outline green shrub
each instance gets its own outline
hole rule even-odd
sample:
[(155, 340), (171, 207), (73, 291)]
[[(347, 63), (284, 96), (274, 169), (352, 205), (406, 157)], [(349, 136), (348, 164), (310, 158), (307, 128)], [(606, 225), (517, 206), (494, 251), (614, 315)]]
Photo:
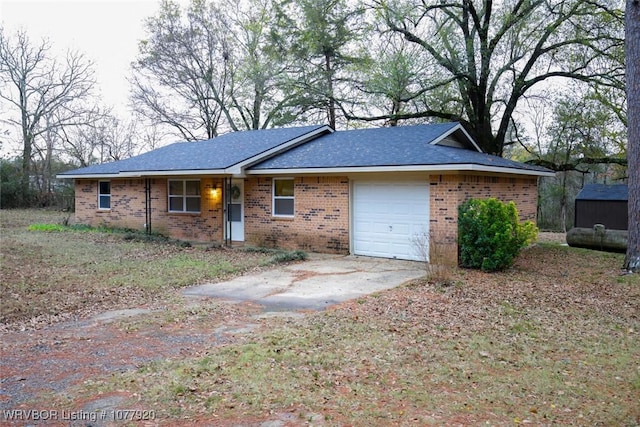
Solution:
[(471, 199), (460, 205), (458, 220), (458, 236), (460, 263), (461, 267), (479, 268), (485, 271), (495, 271), (502, 270), (511, 266), (519, 251), (537, 238), (537, 227), (530, 221), (519, 223), (517, 210), (514, 202), (505, 203), (493, 198), (483, 200)]
[(272, 248), (268, 248), (263, 246), (245, 246), (238, 249), (242, 251), (249, 253), (256, 253), (267, 254), (280, 252), (280, 250)]
[(280, 263), (284, 263), (294, 261), (301, 261), (307, 259), (307, 255), (304, 251), (298, 250), (293, 251), (278, 251), (272, 258), (272, 262), (276, 264)]
[[(83, 224), (67, 225), (63, 224), (33, 224), (28, 226), (28, 231), (51, 232), (79, 232), (115, 234), (122, 235), (122, 240), (127, 241), (147, 243), (172, 244), (182, 248), (186, 248), (193, 247), (191, 243), (186, 241), (171, 239), (159, 233), (154, 233), (148, 234), (144, 231), (127, 228), (117, 228), (104, 226), (94, 227)], [(66, 219), (62, 222), (68, 222)]]
[(307, 253), (301, 250), (295, 250), (289, 251), (281, 249), (275, 248), (271, 248), (260, 246), (244, 246), (239, 250), (250, 253), (273, 254), (271, 262), (276, 264), (279, 263), (284, 263), (294, 261), (306, 260), (308, 257)]

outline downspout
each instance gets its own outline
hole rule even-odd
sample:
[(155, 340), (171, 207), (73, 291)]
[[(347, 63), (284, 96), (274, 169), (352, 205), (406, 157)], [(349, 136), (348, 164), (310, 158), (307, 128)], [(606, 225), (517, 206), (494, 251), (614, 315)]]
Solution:
[(221, 222), (222, 228), (221, 228), (223, 235), (222, 243), (226, 245), (226, 229), (225, 225), (226, 221), (225, 216), (226, 216), (225, 211), (224, 204), (225, 206), (225, 193), (224, 191), (226, 182), (226, 178), (222, 178), (222, 183), (220, 184), (215, 184), (220, 186), (221, 195), (219, 200), (220, 202), (220, 206), (222, 214), (223, 214), (221, 218), (220, 217)]
[(228, 246), (228, 235), (227, 212), (227, 177), (224, 177), (222, 187), (222, 201), (221, 199), (223, 215), (222, 219), (223, 223), (223, 241), (225, 246)]
[(152, 230), (151, 222), (152, 218), (151, 211), (151, 178), (145, 178), (145, 230), (146, 234), (151, 234)]
[(232, 178), (225, 178), (226, 184), (227, 182), (226, 189), (226, 201), (225, 206), (227, 226), (228, 231), (227, 236), (228, 240), (227, 242), (227, 246), (232, 247), (232, 238), (231, 215), (230, 208), (231, 200), (231, 196)]

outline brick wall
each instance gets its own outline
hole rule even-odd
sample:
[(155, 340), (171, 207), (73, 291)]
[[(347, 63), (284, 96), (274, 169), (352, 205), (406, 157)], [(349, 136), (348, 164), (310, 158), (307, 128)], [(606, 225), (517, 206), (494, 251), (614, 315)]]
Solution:
[(144, 229), (145, 217), (145, 203), (144, 180), (138, 179), (128, 180), (111, 180), (111, 210), (99, 210), (97, 202), (98, 194), (98, 180), (76, 180), (75, 185), (76, 192), (75, 213), (75, 223), (96, 226), (103, 226), (136, 229)]
[(430, 229), (437, 239), (450, 246), (450, 253), (457, 253), (457, 230), (458, 206), (469, 198), (495, 198), (504, 202), (513, 201), (516, 205), (521, 221), (529, 220), (536, 221), (538, 192), (536, 177), (526, 178), (517, 178), (473, 175), (432, 175), (430, 179)]
[[(294, 205), (295, 213), (293, 218), (277, 218), (272, 215), (272, 179), (261, 177), (245, 178), (245, 239), (249, 244), (328, 253), (349, 253), (349, 181), (348, 177), (294, 177)], [(457, 206), (469, 198), (483, 198), (494, 197), (503, 201), (515, 201), (521, 220), (536, 220), (537, 206), (537, 179), (466, 175), (433, 175), (429, 177), (430, 189), (430, 228), (436, 239), (447, 245), (451, 254), (457, 254)], [(152, 230), (179, 239), (207, 242), (224, 240), (222, 201), (213, 195), (211, 190), (222, 184), (221, 180), (210, 178), (201, 179), (201, 212), (197, 214), (168, 213), (167, 179), (152, 179)], [(76, 222), (96, 226), (105, 225), (143, 230), (145, 221), (145, 204), (144, 179), (111, 180), (111, 210), (97, 210), (97, 180), (76, 180)]]
[(253, 245), (277, 247), (327, 253), (349, 253), (349, 180), (345, 177), (295, 177), (294, 182), (294, 218), (278, 218), (272, 216), (272, 178), (250, 178), (245, 181), (245, 240)]
[[(152, 231), (178, 239), (206, 242), (223, 240), (223, 224), (222, 201), (211, 192), (221, 181), (210, 178), (201, 179), (201, 212), (196, 214), (186, 213), (168, 213), (168, 186), (166, 178), (153, 178), (151, 182), (151, 223)], [(111, 210), (99, 210), (97, 205), (98, 189), (98, 180), (85, 180), (77, 179), (75, 185), (76, 194), (75, 223), (96, 226), (104, 226), (144, 230), (146, 218), (145, 209), (145, 179), (119, 179), (111, 180)]]

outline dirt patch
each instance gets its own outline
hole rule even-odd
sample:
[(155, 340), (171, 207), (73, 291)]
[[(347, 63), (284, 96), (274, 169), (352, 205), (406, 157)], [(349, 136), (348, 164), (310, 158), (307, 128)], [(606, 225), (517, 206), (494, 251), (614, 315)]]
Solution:
[(89, 382), (93, 379), (133, 370), (157, 360), (170, 360), (203, 355), (212, 348), (232, 342), (238, 334), (244, 334), (262, 321), (253, 317), (261, 312), (261, 307), (251, 303), (231, 304), (210, 300), (200, 300), (151, 311), (147, 310), (125, 311), (97, 316), (89, 320), (60, 323), (37, 330), (2, 333), (0, 349), (0, 370), (2, 374), (2, 392), (0, 396), (0, 409), (35, 408), (49, 408), (50, 395), (63, 395), (67, 389)]
[(556, 232), (539, 232), (537, 242), (540, 243), (563, 244), (566, 244), (566, 233)]

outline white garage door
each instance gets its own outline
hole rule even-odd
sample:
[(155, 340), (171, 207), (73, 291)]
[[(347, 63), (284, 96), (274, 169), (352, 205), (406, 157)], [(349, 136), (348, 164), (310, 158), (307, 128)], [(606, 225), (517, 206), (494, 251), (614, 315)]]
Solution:
[(429, 225), (429, 187), (427, 182), (401, 182), (395, 183), (385, 182), (355, 181), (353, 189), (353, 254), (360, 255), (415, 260), (423, 260), (415, 242), (417, 236), (428, 235)]

